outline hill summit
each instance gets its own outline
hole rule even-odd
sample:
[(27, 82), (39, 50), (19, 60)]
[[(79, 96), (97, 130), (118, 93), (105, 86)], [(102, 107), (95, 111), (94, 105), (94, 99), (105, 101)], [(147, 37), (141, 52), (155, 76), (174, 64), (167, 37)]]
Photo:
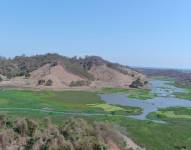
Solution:
[(67, 89), (83, 89), (81, 88), (89, 89), (93, 89), (107, 87), (144, 87), (147, 83), (145, 75), (141, 74), (127, 66), (121, 65), (117, 63), (113, 63), (102, 58), (97, 56), (87, 56), (83, 58), (72, 57), (72, 58), (67, 57), (56, 54), (51, 54), (49, 53), (44, 55), (26, 56), (17, 56), (11, 59), (0, 57), (0, 86), (4, 86), (26, 88), (24, 87), (32, 88), (36, 88)]

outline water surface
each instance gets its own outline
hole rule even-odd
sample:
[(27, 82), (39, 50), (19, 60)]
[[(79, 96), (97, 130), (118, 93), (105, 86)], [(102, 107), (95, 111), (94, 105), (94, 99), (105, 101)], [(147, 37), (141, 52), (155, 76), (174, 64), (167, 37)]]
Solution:
[(143, 109), (143, 113), (139, 115), (137, 115), (131, 116), (131, 117), (142, 120), (146, 119), (146, 117), (149, 113), (154, 112), (155, 112), (159, 109), (158, 108), (177, 107), (191, 107), (191, 102), (190, 100), (180, 99), (175, 97), (174, 92), (185, 92), (184, 89), (178, 88), (174, 86), (173, 85), (171, 81), (152, 80), (151, 82), (150, 80), (150, 85), (152, 89), (152, 91), (151, 92), (156, 95), (156, 97), (152, 99), (147, 100), (131, 99), (130, 97), (129, 99), (127, 94), (118, 93), (112, 94), (102, 94), (100, 95), (102, 99), (106, 102), (110, 104), (119, 104), (124, 106), (128, 106), (139, 107)]

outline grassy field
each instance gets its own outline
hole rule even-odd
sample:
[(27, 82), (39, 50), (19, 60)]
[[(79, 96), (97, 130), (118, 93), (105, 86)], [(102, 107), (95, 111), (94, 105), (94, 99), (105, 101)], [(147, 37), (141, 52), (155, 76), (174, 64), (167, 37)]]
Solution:
[(146, 89), (134, 89), (118, 88), (104, 88), (102, 91), (102, 92), (107, 93), (124, 93), (128, 94), (128, 97), (134, 99), (136, 99), (145, 100), (154, 98), (154, 94), (152, 94), (150, 90)]
[(0, 110), (4, 109), (18, 111), (36, 111), (40, 110), (51, 111), (62, 111), (71, 112), (100, 113), (118, 113), (126, 115), (130, 114), (134, 114), (141, 113), (141, 109), (137, 109), (136, 107), (128, 107), (124, 108), (124, 107), (110, 105), (101, 100), (99, 96), (94, 92), (76, 91), (64, 91), (60, 92), (46, 91), (39, 91), (9, 90), (0, 90)]

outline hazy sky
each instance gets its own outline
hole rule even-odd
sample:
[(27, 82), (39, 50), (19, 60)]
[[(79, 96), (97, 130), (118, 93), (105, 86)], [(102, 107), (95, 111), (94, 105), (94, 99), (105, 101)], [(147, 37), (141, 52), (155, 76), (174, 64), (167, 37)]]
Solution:
[(0, 0), (0, 55), (11, 57), (17, 55), (24, 54), (28, 55), (45, 53), (50, 52), (57, 52), (63, 55), (69, 56), (98, 55), (110, 60), (124, 64), (136, 66), (145, 66), (179, 68), (191, 68), (191, 0)]

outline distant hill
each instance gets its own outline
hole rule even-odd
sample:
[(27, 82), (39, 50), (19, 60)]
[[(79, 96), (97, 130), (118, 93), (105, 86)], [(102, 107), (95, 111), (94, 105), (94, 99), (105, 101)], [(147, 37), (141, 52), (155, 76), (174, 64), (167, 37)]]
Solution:
[(122, 65), (115, 63), (110, 62), (101, 58), (97, 56), (87, 56), (84, 58), (79, 58), (75, 57), (71, 58), (63, 56), (56, 54), (49, 54), (42, 55), (29, 56), (17, 56), (12, 59), (0, 58), (0, 86), (22, 87), (41, 88), (52, 88), (56, 89), (71, 88), (76, 88), (80, 87), (87, 88), (117, 87), (144, 87), (146, 83), (146, 79), (145, 75), (134, 70), (127, 66)]
[(151, 77), (158, 76), (170, 77), (175, 79), (175, 81), (176, 85), (186, 87), (191, 87), (191, 71), (189, 70), (173, 69), (165, 69), (149, 68), (133, 68), (136, 70), (139, 72), (140, 72), (146, 75)]

